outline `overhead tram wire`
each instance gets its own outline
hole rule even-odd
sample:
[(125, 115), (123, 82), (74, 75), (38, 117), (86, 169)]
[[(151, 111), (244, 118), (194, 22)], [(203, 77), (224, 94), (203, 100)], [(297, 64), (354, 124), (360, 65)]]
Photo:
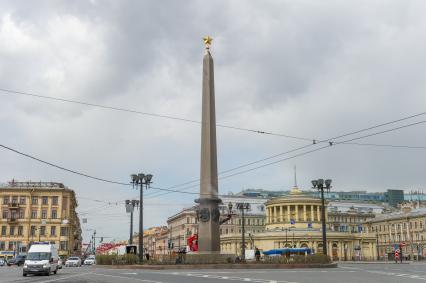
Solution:
[[(122, 185), (129, 186), (132, 184), (128, 183), (119, 182), (97, 177), (84, 173), (73, 170), (45, 161), (41, 159), (19, 151), (10, 147), (0, 144), (0, 147), (9, 150), (18, 154), (42, 163), (59, 169), (88, 178), (104, 182)], [(351, 139), (346, 140), (341, 142), (329, 142), (330, 146), (340, 144), (376, 135), (397, 130), (408, 127), (424, 123), (426, 123), (426, 120), (409, 124), (386, 130)], [(253, 168), (233, 174), (231, 175), (233, 176), (241, 174), (274, 164), (293, 158), (313, 152), (321, 149), (329, 147), (329, 146), (326, 146), (321, 148), (302, 153), (291, 157), (276, 161)], [(200, 194), (193, 192), (184, 192), (183, 189), (179, 190), (168, 189), (152, 187), (152, 189), (161, 190), (173, 193), (175, 192), (179, 193), (194, 194)], [(221, 179), (228, 178), (232, 176), (227, 176), (219, 178)], [(194, 185), (198, 186), (199, 184)]]
[(16, 153), (18, 154), (34, 160), (45, 164), (56, 168), (62, 170), (75, 174), (88, 178), (108, 183), (122, 185), (130, 186), (132, 184), (128, 183), (124, 183), (115, 181), (108, 180), (106, 179), (93, 176), (74, 170), (66, 168), (62, 166), (45, 161), (41, 159), (28, 154), (22, 152), (7, 146), (0, 144), (0, 147)]
[[(329, 143), (333, 140), (344, 137), (352, 135), (373, 129), (377, 128), (396, 123), (410, 119), (421, 116), (426, 114), (426, 112), (419, 113), (408, 116), (387, 122), (379, 124), (369, 127), (347, 133), (330, 138), (329, 139), (319, 140), (318, 141), (314, 140), (312, 144), (308, 144), (291, 150), (280, 153), (258, 160), (244, 164), (240, 165), (236, 167), (219, 172), (221, 174), (234, 171), (238, 169), (243, 168), (255, 164), (281, 156), (290, 153), (310, 147), (320, 143), (324, 143), (328, 142)], [(183, 189), (190, 189), (198, 186), (199, 184), (200, 179), (194, 179), (194, 180), (183, 183), (169, 187), (170, 188), (176, 188), (194, 183), (198, 183), (189, 187)], [(159, 192), (155, 193), (147, 194), (146, 197), (150, 196), (154, 196)], [(362, 145), (360, 142), (356, 145)], [(393, 146), (396, 147), (404, 147), (402, 146)], [(411, 148), (408, 145), (407, 148)]]
[[(318, 140), (313, 140), (313, 143), (280, 153), (258, 160), (251, 162), (223, 171), (218, 173), (221, 174), (234, 171), (238, 169), (243, 168), (255, 164), (287, 154), (293, 152), (307, 148), (315, 145), (321, 143), (326, 143), (326, 142), (330, 143), (330, 141), (340, 138), (352, 135), (373, 129), (377, 128), (396, 123), (410, 119), (421, 116), (426, 114), (426, 112), (419, 113), (408, 116), (387, 122), (379, 124), (369, 127), (347, 133), (333, 137), (328, 139)], [(183, 183), (171, 186), (169, 189), (176, 188), (194, 183), (199, 183), (200, 179), (196, 179)], [(151, 196), (159, 193), (155, 193), (149, 194), (149, 193), (145, 196)], [(198, 185), (190, 186), (189, 189), (198, 186)], [(356, 145), (361, 145), (360, 143)]]
[[(7, 94), (11, 94), (27, 96), (68, 103), (76, 104), (104, 109), (131, 113), (141, 115), (174, 120), (196, 124), (202, 124), (201, 121), (168, 115), (147, 112), (130, 109), (119, 107), (103, 105), (82, 101), (62, 98), (55, 97), (42, 95), (32, 93), (0, 88), (0, 91)], [(310, 141), (315, 140), (311, 138), (301, 137), (279, 133), (276, 133), (268, 131), (253, 129), (246, 128), (228, 125), (222, 124), (216, 124), (217, 127), (225, 128), (235, 130), (249, 132), (259, 134), (275, 136), (292, 139), (306, 141)]]
[[(330, 143), (327, 145), (311, 150), (307, 151), (285, 158), (281, 159), (271, 162), (252, 168), (221, 177), (219, 177), (219, 180), (227, 179), (228, 178), (246, 173), (272, 165), (298, 157), (302, 156), (331, 147), (337, 145), (342, 144), (349, 143), (353, 141), (369, 137), (385, 133), (394, 131), (413, 126), (421, 124), (426, 123), (426, 120), (421, 121), (385, 130), (369, 134), (359, 137), (348, 139), (344, 141), (340, 141)], [(180, 188), (180, 193), (189, 193), (182, 190), (198, 187), (201, 184), (195, 184), (195, 185), (181, 189)], [(163, 193), (156, 195), (151, 195), (150, 199), (151, 198), (158, 197), (169, 193)], [(421, 148), (426, 148), (425, 146)]]

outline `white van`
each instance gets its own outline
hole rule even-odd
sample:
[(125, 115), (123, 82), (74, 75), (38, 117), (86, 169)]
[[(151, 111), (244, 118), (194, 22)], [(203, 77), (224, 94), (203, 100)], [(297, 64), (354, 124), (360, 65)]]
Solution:
[(27, 274), (41, 274), (50, 275), (52, 271), (56, 275), (58, 268), (58, 261), (59, 259), (57, 250), (54, 244), (50, 244), (49, 242), (34, 242), (31, 246), (28, 252), (27, 257), (24, 264), (23, 271), (23, 276), (27, 276)]

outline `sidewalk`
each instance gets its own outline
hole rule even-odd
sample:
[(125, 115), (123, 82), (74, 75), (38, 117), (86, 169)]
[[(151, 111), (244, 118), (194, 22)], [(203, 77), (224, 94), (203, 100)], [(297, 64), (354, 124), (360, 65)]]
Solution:
[(409, 264), (414, 263), (411, 261), (406, 261), (395, 263), (395, 261), (336, 261), (336, 263), (341, 264)]

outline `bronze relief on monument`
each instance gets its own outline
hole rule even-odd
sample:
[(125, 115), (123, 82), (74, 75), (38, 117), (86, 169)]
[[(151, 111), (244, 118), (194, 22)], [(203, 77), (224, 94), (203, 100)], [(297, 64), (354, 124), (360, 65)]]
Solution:
[(210, 212), (208, 208), (204, 208), (200, 210), (200, 220), (203, 222), (208, 222), (210, 219)]

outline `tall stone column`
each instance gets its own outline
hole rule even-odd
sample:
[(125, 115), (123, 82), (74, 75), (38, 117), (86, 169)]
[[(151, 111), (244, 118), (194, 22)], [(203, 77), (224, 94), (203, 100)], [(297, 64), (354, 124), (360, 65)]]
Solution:
[(205, 37), (204, 42), (206, 46), (206, 53), (203, 59), (202, 90), (202, 118), (201, 141), (200, 187), (200, 197), (197, 201), (199, 204), (199, 226), (198, 239), (199, 253), (220, 253), (220, 243), (219, 224), (220, 212), (217, 205), (222, 201), (218, 197), (217, 151), (216, 144), (215, 96), (214, 89), (214, 74), (213, 59), (209, 50), (212, 39), (209, 37)]

